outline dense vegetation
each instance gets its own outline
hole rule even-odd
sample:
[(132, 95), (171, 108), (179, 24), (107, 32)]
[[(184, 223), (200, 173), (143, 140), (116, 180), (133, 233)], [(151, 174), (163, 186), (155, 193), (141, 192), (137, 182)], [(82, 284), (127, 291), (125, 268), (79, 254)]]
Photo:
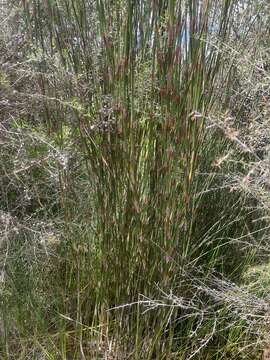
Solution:
[(23, 0), (15, 0), (1, 4), (0, 71), (0, 254), (1, 263), (0, 294), (0, 359), (68, 360), (109, 359), (260, 359), (269, 342), (269, 215), (270, 55), (270, 8), (268, 0)]

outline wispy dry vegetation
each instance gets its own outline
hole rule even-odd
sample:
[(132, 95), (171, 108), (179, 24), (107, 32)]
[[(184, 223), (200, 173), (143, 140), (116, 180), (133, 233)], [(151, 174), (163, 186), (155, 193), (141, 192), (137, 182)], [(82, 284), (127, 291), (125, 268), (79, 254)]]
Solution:
[(269, 101), (270, 75), (268, 34), (270, 10), (267, 1), (222, 0), (184, 1), (38, 0), (16, 1), (1, 6), (0, 67), (0, 232), (1, 236), (0, 353), (3, 359), (253, 359), (259, 359), (269, 340), (268, 256), (269, 214)]

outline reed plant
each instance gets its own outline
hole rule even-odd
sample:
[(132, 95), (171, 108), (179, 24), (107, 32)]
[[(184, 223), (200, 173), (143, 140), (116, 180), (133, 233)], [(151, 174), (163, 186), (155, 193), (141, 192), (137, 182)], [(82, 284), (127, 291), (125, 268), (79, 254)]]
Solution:
[[(23, 61), (15, 72), (10, 60), (4, 59), (6, 76), (11, 82), (6, 86), (15, 91), (17, 102), (29, 102), (35, 106), (9, 120), (13, 130), (5, 128), (8, 135), (33, 132), (31, 138), (38, 138), (45, 148), (26, 141), (27, 156), (46, 159), (42, 170), (30, 176), (39, 184), (46, 181), (46, 170), (55, 176), (46, 193), (48, 202), (39, 197), (30, 210), (29, 219), (53, 219), (54, 231), (41, 231), (40, 258), (29, 258), (25, 265), (22, 249), (28, 248), (25, 242), (15, 241), (9, 250), (5, 269), (7, 277), (1, 310), (4, 324), (3, 358), (15, 358), (20, 350), (26, 358), (32, 348), (34, 358), (59, 359), (97, 359), (101, 358), (136, 359), (152, 359), (223, 358), (224, 336), (235, 336), (224, 324), (225, 309), (215, 307), (215, 300), (205, 291), (200, 291), (200, 279), (212, 279), (213, 269), (233, 279), (239, 279), (251, 256), (237, 239), (248, 235), (250, 220), (246, 197), (222, 181), (222, 170), (241, 169), (241, 164), (225, 164), (221, 171), (219, 159), (226, 158), (232, 149), (238, 147), (208, 122), (212, 115), (228, 105), (227, 97), (219, 91), (230, 91), (232, 69), (224, 55), (224, 47), (234, 28), (234, 18), (238, 3), (234, 0), (166, 0), (155, 1), (109, 0), (30, 0), (13, 3), (17, 29), (23, 36)], [(176, 298), (167, 296), (165, 303), (152, 301), (161, 295), (175, 292), (186, 301), (175, 306)], [(10, 191), (2, 211), (9, 212)], [(23, 173), (16, 176), (18, 181), (29, 182)], [(222, 330), (218, 333), (213, 330), (218, 322)], [(25, 233), (31, 244), (38, 241)], [(152, 311), (145, 311), (143, 304), (149, 304)], [(12, 166), (5, 161), (3, 171)], [(52, 208), (50, 201), (53, 195), (56, 199)], [(193, 304), (199, 296), (198, 310)], [(14, 339), (19, 339), (13, 354)], [(241, 161), (244, 154), (240, 152), (236, 154)], [(206, 314), (206, 322), (198, 314)], [(25, 214), (13, 214), (20, 218)]]

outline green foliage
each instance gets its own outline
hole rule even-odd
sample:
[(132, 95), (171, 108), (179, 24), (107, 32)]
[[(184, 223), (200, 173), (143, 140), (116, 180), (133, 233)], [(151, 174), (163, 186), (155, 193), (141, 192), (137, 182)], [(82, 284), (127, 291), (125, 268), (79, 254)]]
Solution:
[[(20, 104), (31, 103), (5, 127), (0, 169), (2, 176), (0, 194), (4, 215), (10, 214), (20, 231), (14, 235), (11, 220), (5, 224), (8, 240), (3, 252), (5, 278), (1, 297), (5, 336), (0, 350), (3, 357), (15, 358), (21, 351), (25, 359), (32, 350), (36, 359), (88, 359), (109, 357), (139, 359), (224, 359), (239, 354), (242, 336), (248, 337), (245, 321), (230, 312), (226, 301), (213, 299), (212, 293), (200, 290), (214, 270), (239, 282), (250, 253), (238, 239), (248, 237), (252, 222), (247, 211), (248, 200), (224, 181), (224, 175), (232, 170), (241, 172), (241, 164), (218, 161), (234, 150), (237, 160), (246, 158), (229, 140), (209, 126), (209, 120), (219, 107), (226, 107), (227, 101), (219, 93), (221, 86), (229, 95), (230, 79), (232, 69), (222, 57), (223, 48), (232, 32), (237, 1), (140, 1), (80, 0), (30, 1), (17, 9), (25, 40), (21, 71), (3, 74), (3, 79), (18, 78), (12, 85), (17, 90), (15, 107), (20, 109)], [(153, 303), (149, 300), (157, 298), (163, 295), (162, 302)], [(142, 294), (148, 300), (140, 302)], [(230, 327), (230, 321), (235, 322), (235, 328)], [(18, 340), (15, 351), (11, 346)]]

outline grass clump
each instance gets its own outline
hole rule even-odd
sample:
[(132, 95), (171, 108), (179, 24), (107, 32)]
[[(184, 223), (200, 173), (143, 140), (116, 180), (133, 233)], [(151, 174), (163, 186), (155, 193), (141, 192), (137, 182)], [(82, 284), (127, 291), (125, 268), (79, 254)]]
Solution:
[[(241, 286), (242, 275), (250, 263), (258, 261), (258, 245), (266, 235), (266, 225), (258, 199), (252, 198), (241, 186), (246, 178), (246, 172), (258, 157), (241, 133), (246, 134), (246, 126), (240, 122), (246, 104), (239, 104), (240, 90), (245, 84), (246, 69), (238, 83), (234, 77), (240, 70), (235, 56), (230, 56), (230, 45), (237, 31), (240, 35), (239, 42), (243, 47), (250, 31), (254, 36), (258, 28), (238, 27), (238, 16), (247, 16), (239, 1), (140, 1), (78, 0), (38, 1), (8, 4), (2, 16), (7, 30), (0, 44), (7, 51), (9, 43), (17, 52), (1, 54), (1, 95), (8, 86), (1, 111), (4, 120), (1, 124), (1, 218), (3, 223), (1, 313), (3, 335), (0, 350), (2, 358), (87, 359), (111, 358), (128, 359), (195, 359), (257, 358), (266, 331), (260, 331), (261, 340), (251, 353), (249, 348), (261, 323), (253, 321), (259, 313), (264, 320), (267, 312), (260, 294), (254, 295)], [(247, 13), (258, 10), (247, 4)]]

